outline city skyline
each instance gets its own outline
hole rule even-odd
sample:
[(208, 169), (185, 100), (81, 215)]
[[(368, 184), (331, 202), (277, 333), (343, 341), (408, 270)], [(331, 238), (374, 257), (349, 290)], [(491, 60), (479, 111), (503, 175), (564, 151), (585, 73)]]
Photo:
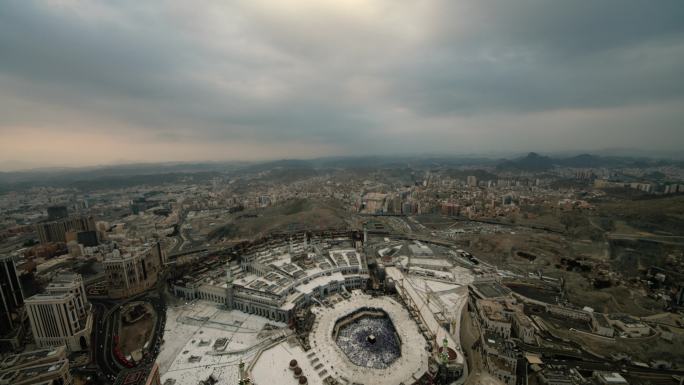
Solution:
[(400, 5), (386, 0), (366, 1), (203, 2), (126, 2), (64, 1), (14, 1), (0, 3), (0, 136), (0, 171), (52, 166), (84, 166), (140, 162), (182, 162), (378, 155), (552, 152), (596, 152), (608, 148), (627, 148), (647, 152), (677, 153), (684, 144), (684, 84), (679, 77), (684, 63), (684, 27), (681, 2), (665, 1), (654, 7), (646, 1), (575, 2), (564, 4), (541, 2), (410, 1)]

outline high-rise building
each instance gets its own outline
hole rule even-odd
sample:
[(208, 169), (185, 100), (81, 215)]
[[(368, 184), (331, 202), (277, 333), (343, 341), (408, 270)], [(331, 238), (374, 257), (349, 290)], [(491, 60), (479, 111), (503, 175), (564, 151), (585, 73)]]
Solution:
[(88, 306), (87, 299), (82, 277), (80, 274), (72, 273), (59, 273), (52, 280), (45, 290), (47, 294), (55, 295), (68, 294), (73, 294), (77, 312), (79, 318), (87, 316)]
[(109, 296), (112, 298), (123, 298), (138, 294), (152, 288), (156, 283), (164, 263), (163, 254), (159, 242), (151, 246), (124, 251), (117, 249), (106, 256), (103, 263), (108, 281)]
[(41, 243), (60, 242), (66, 243), (66, 233), (70, 231), (80, 232), (83, 231), (95, 231), (95, 223), (92, 216), (75, 216), (56, 220), (37, 223), (35, 226), (39, 239)]
[(49, 221), (54, 221), (60, 219), (62, 219), (68, 217), (68, 211), (66, 206), (52, 206), (47, 208), (48, 218)]
[(470, 175), (472, 176), (467, 176), (467, 185), (470, 187), (477, 187), (477, 178), (478, 177)]
[(66, 345), (68, 350), (73, 351), (85, 350), (89, 347), (92, 327), (92, 314), (89, 305), (86, 300), (81, 276), (77, 274), (61, 274), (46, 288), (46, 293), (35, 295), (25, 300), (26, 308), (35, 342), (40, 347), (50, 347), (62, 345)]
[(0, 335), (5, 335), (16, 329), (21, 324), (21, 312), (24, 301), (21, 287), (14, 260), (12, 256), (0, 256)]
[(99, 242), (98, 239), (98, 235), (97, 231), (90, 230), (88, 231), (82, 231), (77, 233), (77, 242), (82, 245), (92, 247), (97, 246)]

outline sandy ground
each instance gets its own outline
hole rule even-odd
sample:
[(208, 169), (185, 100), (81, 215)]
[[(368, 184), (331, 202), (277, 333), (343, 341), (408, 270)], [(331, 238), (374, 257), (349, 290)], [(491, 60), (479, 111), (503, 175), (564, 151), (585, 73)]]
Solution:
[[(145, 343), (149, 340), (154, 328), (155, 322), (155, 317), (149, 313), (133, 324), (124, 324), (122, 319), (121, 338), (121, 349), (124, 354), (128, 354), (144, 347)], [(150, 305), (145, 306), (149, 312), (154, 312)]]

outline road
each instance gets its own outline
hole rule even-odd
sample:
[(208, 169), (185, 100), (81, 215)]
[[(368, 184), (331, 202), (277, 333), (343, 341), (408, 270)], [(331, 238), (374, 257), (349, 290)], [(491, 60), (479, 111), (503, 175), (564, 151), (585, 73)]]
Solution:
[(182, 226), (187, 214), (186, 212), (185, 214), (181, 208), (178, 217), (178, 222), (176, 226), (177, 235), (175, 237), (176, 242), (172, 248), (167, 254), (170, 255), (178, 253), (184, 248), (185, 244), (185, 238), (183, 237), (183, 233)]
[(684, 371), (648, 368), (632, 365), (622, 364), (610, 361), (593, 361), (566, 359), (544, 359), (544, 363), (548, 365), (564, 365), (569, 367), (573, 367), (581, 371), (603, 371), (620, 372), (624, 377), (636, 379), (643, 381), (648, 381), (653, 384), (675, 384), (679, 383), (674, 380), (674, 376), (684, 376)]
[(145, 301), (151, 304), (157, 315), (154, 332), (148, 347), (150, 354), (146, 354), (137, 366), (146, 366), (153, 363), (156, 359), (163, 336), (166, 318), (166, 306), (163, 295), (163, 291), (165, 287), (165, 276), (160, 276), (155, 291), (148, 292), (122, 301), (102, 300), (92, 299), (94, 315), (94, 328), (91, 340), (91, 356), (95, 357), (93, 362), (96, 367), (89, 368), (98, 378), (98, 384), (112, 384), (118, 375), (125, 369), (115, 358), (113, 352), (113, 339), (118, 333), (120, 318), (120, 309), (122, 305), (134, 301)]
[(625, 240), (636, 241), (653, 242), (663, 244), (679, 246), (684, 245), (684, 237), (676, 235), (635, 234), (629, 234), (609, 233), (605, 235), (608, 240)]
[(112, 324), (111, 319), (113, 314), (112, 309), (118, 306), (107, 300), (102, 301), (92, 300), (95, 317), (95, 326), (91, 341), (91, 347), (94, 351), (95, 363), (100, 375), (99, 382), (106, 383), (111, 383), (112, 379), (119, 373), (120, 369), (111, 356)]

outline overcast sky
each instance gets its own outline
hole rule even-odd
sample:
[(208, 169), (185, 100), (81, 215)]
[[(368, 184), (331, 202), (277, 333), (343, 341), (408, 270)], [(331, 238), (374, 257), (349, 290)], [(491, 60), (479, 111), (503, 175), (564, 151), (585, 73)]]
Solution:
[(654, 151), (684, 151), (684, 2), (680, 0), (514, 0), (298, 0), (140, 1), (4, 0), (0, 2), (0, 168), (55, 165), (87, 165), (126, 162), (296, 158), (336, 155), (511, 152), (542, 152), (631, 148)]

